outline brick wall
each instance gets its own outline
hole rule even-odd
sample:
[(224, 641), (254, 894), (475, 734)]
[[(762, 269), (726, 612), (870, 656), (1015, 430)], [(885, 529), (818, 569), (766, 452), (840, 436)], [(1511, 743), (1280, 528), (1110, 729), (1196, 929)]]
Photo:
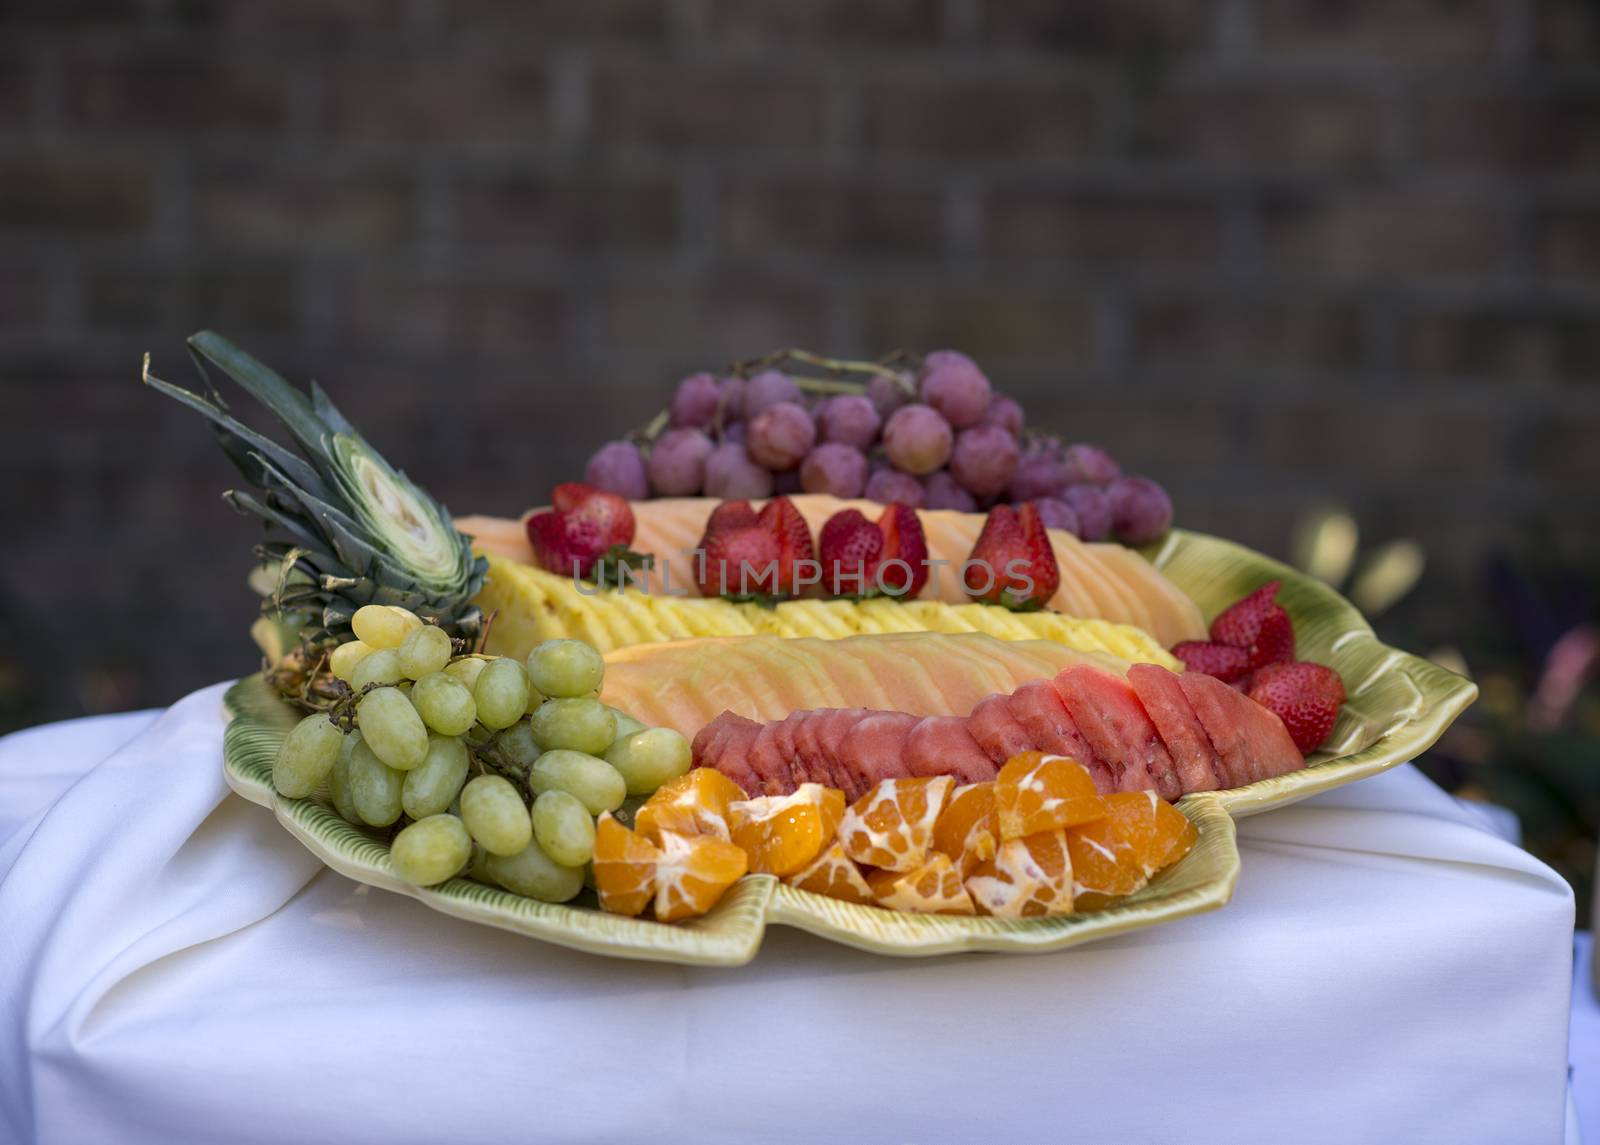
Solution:
[(213, 326), (298, 377), (315, 371), (380, 447), (458, 510), (517, 511), (577, 468), (593, 443), (647, 417), (679, 374), (789, 343), (849, 354), (954, 345), (976, 354), (1041, 422), (1109, 446), (1174, 489), (1182, 522), (1281, 552), (1297, 510), (1325, 498), (1351, 504), (1371, 537), (1420, 536), (1433, 559), (1426, 590), (1394, 621), (1418, 642), (1453, 637), (1477, 623), (1476, 578), (1487, 551), (1550, 552), (1592, 575), (1600, 545), (1583, 526), (1600, 503), (1600, 10), (1575, 0), (1139, 0), (1072, 5), (1030, 0), (715, 0), (548, 2), (493, 0), (0, 0), (0, 423), (1, 657), (42, 666), (12, 720), (165, 700), (250, 665), (243, 630), (253, 608), (240, 583), (254, 531), (216, 500), (231, 474), (199, 422), (136, 384), (140, 353), (183, 379), (182, 335)]

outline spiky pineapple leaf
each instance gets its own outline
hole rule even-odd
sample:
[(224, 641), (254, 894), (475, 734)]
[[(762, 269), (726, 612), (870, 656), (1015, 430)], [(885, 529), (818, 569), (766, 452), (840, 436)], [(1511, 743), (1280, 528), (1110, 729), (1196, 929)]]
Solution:
[[(465, 637), (477, 633), (482, 619), (471, 602), (483, 582), (488, 563), (472, 553), (470, 539), (455, 530), (450, 514), (372, 449), (319, 385), (312, 384), (309, 397), (272, 370), (214, 333), (204, 332), (189, 339), (190, 353), (212, 393), (210, 398), (153, 377), (146, 357), (144, 379), (149, 386), (200, 413), (210, 422), (228, 456), (260, 495), (236, 489), (224, 495), (237, 509), (260, 517), (279, 536), (261, 549), (304, 578), (292, 588), (275, 594), (265, 607), (280, 613), (290, 609), (319, 616), (322, 626), (338, 634), (361, 604), (392, 604), (410, 609)], [(240, 422), (212, 383), (207, 366), (219, 369), (264, 405), (285, 426), (299, 448), (299, 453)]]

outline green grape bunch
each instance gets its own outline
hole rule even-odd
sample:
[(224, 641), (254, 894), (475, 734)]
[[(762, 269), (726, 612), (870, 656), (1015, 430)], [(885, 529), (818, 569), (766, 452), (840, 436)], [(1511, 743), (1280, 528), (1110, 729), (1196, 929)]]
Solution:
[(278, 796), (291, 799), (323, 798), (339, 816), (361, 829), (387, 832), (393, 874), (417, 887), (435, 886), (464, 875), (543, 902), (567, 902), (582, 893), (595, 848), (595, 819), (689, 771), (690, 743), (674, 729), (649, 727), (598, 699), (605, 665), (596, 649), (578, 640), (549, 640), (532, 649), (525, 661), (461, 651), (444, 630), (395, 605), (364, 605), (350, 618), (353, 638), (333, 648), (327, 664), (343, 691), (331, 708), (305, 716), (283, 739), (271, 773)]

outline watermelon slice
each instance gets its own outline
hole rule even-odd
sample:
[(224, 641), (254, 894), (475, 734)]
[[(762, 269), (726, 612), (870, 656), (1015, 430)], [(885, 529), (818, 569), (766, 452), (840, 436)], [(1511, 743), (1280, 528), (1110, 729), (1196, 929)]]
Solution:
[(1304, 767), (1304, 759), (1278, 716), (1228, 685), (1202, 673), (1188, 672), (1179, 677), (1179, 683), (1221, 759), (1227, 787), (1237, 787)]
[(1011, 712), (1009, 695), (1001, 693), (989, 696), (977, 704), (968, 719), (969, 731), (990, 760), (1001, 767), (1015, 755), (1034, 748), (1033, 740)]
[[(804, 713), (796, 712), (775, 724), (774, 742), (781, 755), (788, 761), (791, 781), (795, 787), (805, 781), (806, 770), (803, 765), (807, 758), (800, 752), (796, 740), (796, 733)], [(816, 755), (810, 758), (815, 761)]]
[(1089, 742), (1065, 706), (1061, 697), (1049, 681), (1035, 680), (1023, 684), (1010, 698), (1009, 707), (1012, 715), (1026, 731), (1032, 748), (1073, 759), (1083, 765), (1094, 779), (1097, 790), (1104, 792), (1115, 790), (1116, 779), (1120, 772), (1114, 760), (1120, 757), (1106, 757)]
[(1116, 790), (1133, 791), (1154, 788), (1163, 798), (1176, 799), (1183, 793), (1173, 762), (1157, 730), (1127, 682), (1119, 677), (1076, 665), (1057, 676), (1053, 684), (1080, 731), (1098, 755), (1120, 767)]
[(768, 795), (785, 794), (795, 789), (796, 779), (791, 763), (792, 756), (780, 747), (778, 737), (784, 721), (764, 724), (748, 750), (747, 759), (760, 782), (761, 794)]
[(1127, 679), (1161, 737), (1174, 763), (1184, 793), (1212, 790), (1222, 785), (1221, 760), (1185, 694), (1176, 675), (1157, 665), (1135, 665), (1129, 670)]
[(965, 718), (947, 716), (924, 717), (912, 728), (905, 741), (904, 763), (912, 776), (951, 775), (960, 784), (980, 782), (994, 778), (999, 770), (969, 732)]
[(912, 727), (919, 723), (919, 717), (898, 712), (882, 712), (872, 711), (858, 719), (845, 735), (838, 749), (840, 768), (847, 783), (844, 789), (848, 800), (853, 803), (882, 780), (906, 775), (903, 759), (904, 745)]
[(692, 745), (692, 756), (697, 766), (713, 767), (736, 782), (750, 795), (760, 794), (760, 780), (747, 761), (748, 752), (762, 728), (762, 724), (725, 711), (697, 734)]
[(816, 723), (816, 736), (820, 750), (820, 760), (831, 779), (830, 785), (843, 790), (849, 790), (848, 776), (840, 758), (840, 746), (848, 733), (861, 718), (870, 713), (864, 709), (831, 709), (820, 713), (821, 717)]

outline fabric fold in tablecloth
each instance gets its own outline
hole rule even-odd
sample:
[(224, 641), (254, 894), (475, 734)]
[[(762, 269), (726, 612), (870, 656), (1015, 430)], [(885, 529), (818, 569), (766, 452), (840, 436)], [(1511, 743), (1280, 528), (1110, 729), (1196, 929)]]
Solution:
[(990, 1140), (1531, 1142), (1562, 1141), (1572, 896), (1565, 883), (1528, 855), (1498, 838), (1410, 767), (1239, 824), (1244, 867), (1234, 902), (1222, 911), (1054, 955), (887, 960), (774, 927), (752, 966), (704, 970), (613, 960), (571, 952), (437, 915), (411, 899), (361, 888), (322, 868), (263, 810), (228, 794), (221, 776), (222, 686), (196, 693), (165, 712), (56, 725), (0, 740), (0, 1137), (21, 1142), (491, 1141), (932, 1142)]
[[(317, 859), (286, 841), (275, 820), (229, 794), (219, 767), (223, 684), (194, 694), (165, 712), (81, 777), (69, 777), (59, 794), (31, 818), (11, 827), (0, 851), (0, 969), (8, 1063), (32, 1068), (32, 1078), (4, 1077), (3, 1125), (20, 1140), (30, 1140), (37, 1094), (74, 1081), (85, 1060), (79, 1049), (95, 1040), (97, 1015), (112, 1009), (112, 995), (144, 968), (175, 952), (193, 948), (253, 923), (276, 910), (321, 869)], [(7, 742), (0, 754), (0, 791), (6, 790), (10, 773), (27, 769), (30, 742), (50, 744), (48, 731)], [(44, 754), (45, 772), (33, 776), (36, 799), (57, 761)]]

